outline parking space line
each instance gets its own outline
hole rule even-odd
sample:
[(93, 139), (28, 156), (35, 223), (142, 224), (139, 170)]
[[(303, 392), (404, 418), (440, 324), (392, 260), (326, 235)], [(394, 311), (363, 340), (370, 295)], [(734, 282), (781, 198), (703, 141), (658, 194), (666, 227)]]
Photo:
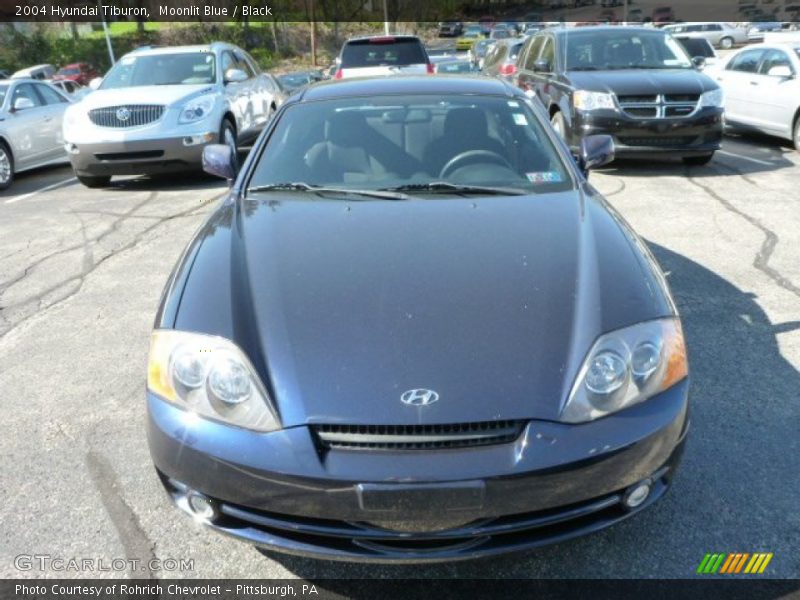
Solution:
[(73, 182), (77, 181), (77, 177), (71, 177), (71, 178), (52, 184), (31, 192), (5, 200), (5, 204), (10, 204), (30, 198), (42, 192), (46, 192)]
[(753, 158), (730, 152), (722, 150), (718, 150), (717, 152), (724, 155), (737, 158), (744, 160), (753, 162), (761, 165), (770, 166), (775, 166), (775, 163), (758, 159)]

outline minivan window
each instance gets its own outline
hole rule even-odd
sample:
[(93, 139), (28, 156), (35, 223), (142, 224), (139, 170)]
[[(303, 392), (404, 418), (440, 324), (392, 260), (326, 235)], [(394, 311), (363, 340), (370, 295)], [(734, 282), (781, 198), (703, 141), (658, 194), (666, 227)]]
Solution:
[(160, 85), (191, 85), (215, 83), (216, 79), (215, 54), (208, 52), (187, 52), (166, 54), (130, 55), (124, 57), (111, 69), (101, 85), (100, 89), (112, 89), (141, 86)]
[(630, 32), (620, 27), (618, 31), (600, 31), (569, 33), (562, 36), (562, 42), (566, 47), (566, 70), (586, 70), (641, 69), (673, 69), (677, 68), (688, 69), (693, 68), (691, 61), (682, 47), (672, 36), (660, 31), (642, 31)]
[(427, 57), (421, 44), (418, 39), (388, 38), (377, 38), (379, 39), (351, 41), (345, 44), (342, 51), (341, 68), (349, 68), (383, 66), (402, 66), (427, 63)]

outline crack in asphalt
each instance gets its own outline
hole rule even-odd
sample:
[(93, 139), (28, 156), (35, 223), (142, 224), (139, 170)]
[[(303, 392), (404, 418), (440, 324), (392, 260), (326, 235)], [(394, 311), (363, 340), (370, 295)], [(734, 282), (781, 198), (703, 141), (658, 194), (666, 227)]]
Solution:
[[(161, 225), (175, 219), (199, 215), (204, 207), (222, 197), (224, 193), (216, 195), (183, 211), (160, 217), (156, 221), (137, 233), (126, 243), (95, 261), (91, 250), (87, 251), (89, 246), (97, 243), (118, 229), (134, 212), (155, 199), (159, 193), (154, 191), (143, 201), (126, 211), (125, 216), (117, 219), (107, 228), (93, 239), (86, 236), (84, 223), (81, 219), (83, 241), (67, 248), (56, 251), (28, 265), (21, 274), (0, 285), (0, 296), (13, 285), (23, 280), (35, 266), (57, 255), (83, 248), (82, 267), (81, 273), (69, 277), (49, 287), (33, 296), (12, 304), (0, 306), (0, 315), (5, 310), (24, 307), (34, 303), (37, 305), (35, 310), (14, 323), (11, 327), (0, 333), (0, 340), (34, 316), (45, 310), (52, 308), (78, 293), (88, 275), (110, 258), (135, 247), (148, 234)], [(44, 305), (46, 296), (70, 285), (68, 291)]]
[(773, 267), (769, 266), (769, 261), (779, 241), (778, 236), (758, 219), (737, 208), (729, 201), (708, 186), (701, 183), (691, 176), (691, 168), (686, 168), (685, 173), (688, 181), (705, 192), (709, 196), (718, 202), (729, 211), (739, 216), (758, 229), (766, 236), (752, 263), (754, 267), (762, 272), (782, 288), (800, 297), (800, 288), (793, 283)]
[(619, 183), (620, 187), (616, 190), (609, 192), (601, 194), (607, 198), (614, 196), (621, 193), (626, 190), (626, 183), (622, 178), (616, 177), (614, 179)]

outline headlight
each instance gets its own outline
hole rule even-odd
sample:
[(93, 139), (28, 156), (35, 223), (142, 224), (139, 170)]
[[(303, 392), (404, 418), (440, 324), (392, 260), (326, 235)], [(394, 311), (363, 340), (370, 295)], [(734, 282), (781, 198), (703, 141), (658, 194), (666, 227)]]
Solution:
[(701, 94), (700, 99), (700, 107), (719, 107), (723, 106), (724, 100), (724, 94), (722, 88), (708, 91)]
[(670, 387), (688, 375), (688, 369), (685, 346), (680, 322), (676, 317), (639, 324), (601, 336), (593, 346), (579, 372), (561, 416), (562, 421), (576, 423), (594, 420), (641, 402)]
[(594, 92), (582, 90), (576, 90), (573, 95), (573, 104), (576, 109), (587, 111), (602, 109), (616, 109), (613, 94), (608, 93)]
[(240, 349), (224, 338), (171, 330), (157, 330), (152, 333), (148, 367), (148, 389), (165, 400), (207, 418), (249, 429), (260, 431), (272, 431), (280, 428), (279, 420), (262, 383), (248, 359)]
[(179, 123), (188, 123), (198, 121), (207, 117), (213, 111), (215, 100), (215, 96), (210, 95), (206, 95), (194, 99), (185, 104), (181, 109), (179, 119)]

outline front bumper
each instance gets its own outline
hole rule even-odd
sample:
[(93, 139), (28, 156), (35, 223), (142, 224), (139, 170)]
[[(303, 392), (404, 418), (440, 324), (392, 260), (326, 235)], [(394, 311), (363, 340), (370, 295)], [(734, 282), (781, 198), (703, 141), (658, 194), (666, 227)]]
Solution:
[(578, 151), (581, 139), (586, 136), (598, 134), (612, 135), (615, 145), (615, 156), (623, 158), (644, 158), (657, 156), (672, 157), (686, 157), (707, 155), (719, 149), (721, 145), (723, 128), (723, 108), (700, 108), (692, 116), (676, 118), (632, 118), (618, 111), (576, 112), (574, 120), (567, 132), (567, 142), (574, 151)]
[[(201, 132), (199, 133), (188, 133), (179, 137), (108, 141), (95, 143), (67, 143), (67, 150), (72, 167), (78, 175), (100, 176), (151, 174), (177, 172), (195, 169), (201, 167), (203, 147), (211, 143), (216, 143), (218, 139), (218, 132)], [(187, 140), (192, 140), (192, 144), (187, 144)]]
[[(149, 439), (152, 458), (172, 500), (188, 513), (187, 493), (194, 489), (215, 501), (220, 515), (206, 526), (250, 543), (291, 553), (331, 559), (388, 562), (414, 562), (471, 558), (536, 547), (597, 531), (622, 520), (652, 504), (666, 492), (679, 462), (688, 426), (688, 380), (648, 401), (596, 422), (574, 425), (532, 420), (514, 443), (457, 450), (407, 451), (322, 450), (311, 428), (302, 426), (264, 434), (247, 431), (192, 417), (185, 412), (148, 393)], [(652, 493), (642, 505), (630, 511), (622, 506), (623, 490), (646, 478), (653, 478)], [(365, 500), (367, 493), (380, 492), (379, 502)]]

